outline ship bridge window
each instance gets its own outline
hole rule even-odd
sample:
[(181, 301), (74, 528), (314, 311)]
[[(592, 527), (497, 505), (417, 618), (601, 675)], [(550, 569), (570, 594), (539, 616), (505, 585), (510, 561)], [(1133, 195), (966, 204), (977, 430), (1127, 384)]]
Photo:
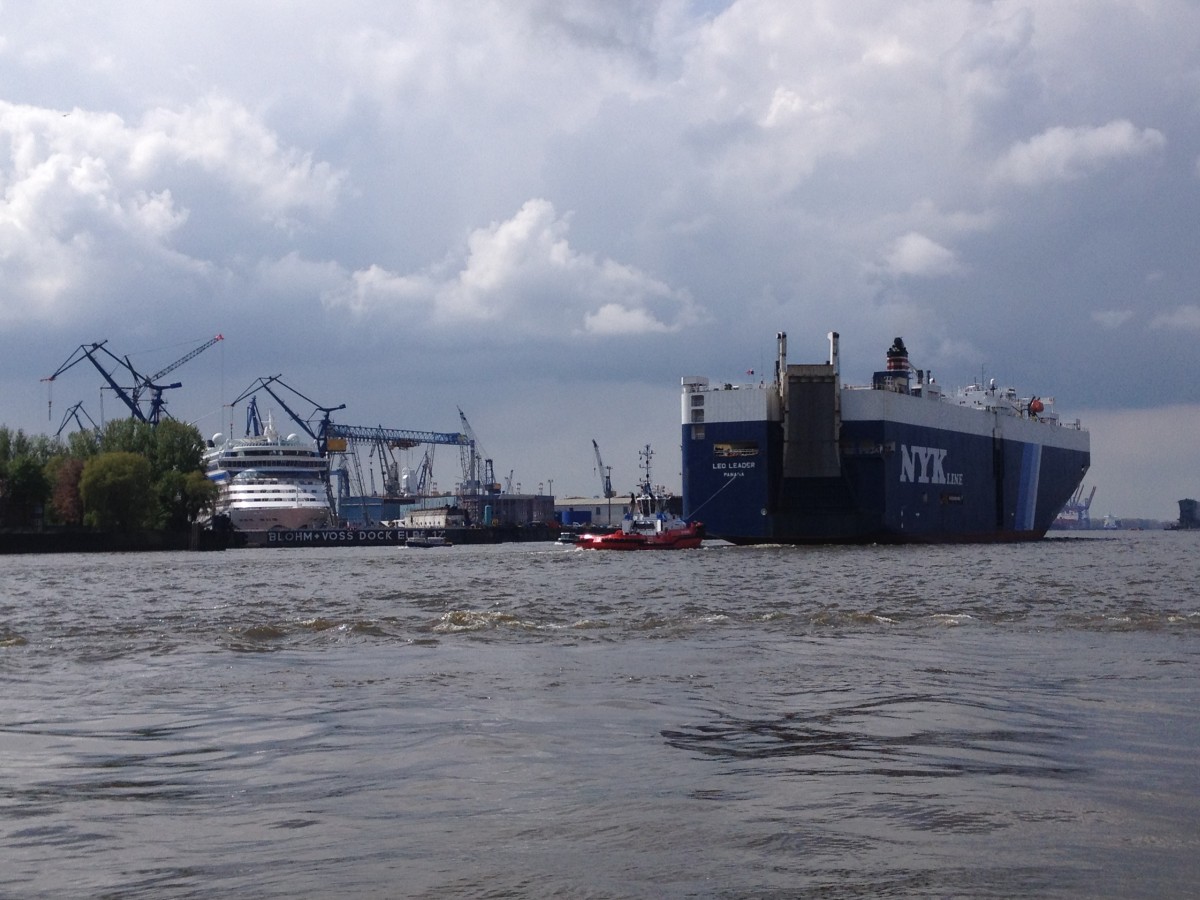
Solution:
[(691, 406), (694, 408), (699, 407), (703, 407), (705, 398), (703, 394), (697, 394), (691, 394)]
[(704, 410), (702, 409), (693, 409), (691, 412), (691, 422), (695, 424), (699, 424), (704, 422)]

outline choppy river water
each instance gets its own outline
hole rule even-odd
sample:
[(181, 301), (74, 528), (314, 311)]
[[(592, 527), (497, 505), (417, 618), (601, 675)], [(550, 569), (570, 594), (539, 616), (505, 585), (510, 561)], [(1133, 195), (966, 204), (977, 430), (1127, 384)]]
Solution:
[(810, 549), (709, 547), (696, 551), (615, 555), (535, 543), (480, 547), (245, 550), (220, 553), (0, 557), (0, 897), (56, 897), (1156, 897), (1193, 895), (1200, 880), (1200, 550), (1196, 533), (1116, 532), (1010, 546)]

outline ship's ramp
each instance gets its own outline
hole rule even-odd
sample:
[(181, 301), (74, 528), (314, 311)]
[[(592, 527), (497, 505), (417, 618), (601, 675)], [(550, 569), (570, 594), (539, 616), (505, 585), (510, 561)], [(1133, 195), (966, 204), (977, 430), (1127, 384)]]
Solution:
[(833, 366), (826, 364), (788, 365), (787, 370), (784, 431), (783, 478), (835, 478), (841, 475), (839, 448), (841, 417), (838, 378)]

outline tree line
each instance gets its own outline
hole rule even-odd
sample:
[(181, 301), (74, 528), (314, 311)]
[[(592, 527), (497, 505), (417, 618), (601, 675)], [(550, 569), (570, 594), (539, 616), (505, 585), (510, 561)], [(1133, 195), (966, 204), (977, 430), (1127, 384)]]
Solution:
[(218, 487), (202, 472), (204, 442), (196, 427), (168, 419), (156, 426), (133, 418), (108, 421), (103, 429), (76, 431), (64, 441), (57, 437), (33, 436), (0, 425), (0, 528), (27, 529), (46, 526), (87, 527), (109, 531), (184, 530), (214, 507)]

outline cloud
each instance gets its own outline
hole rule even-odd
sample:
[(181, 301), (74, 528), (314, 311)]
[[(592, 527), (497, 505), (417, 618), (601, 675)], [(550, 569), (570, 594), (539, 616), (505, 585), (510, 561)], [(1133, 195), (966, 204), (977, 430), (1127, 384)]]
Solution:
[(1127, 120), (1115, 120), (1099, 127), (1054, 127), (1027, 141), (1014, 145), (996, 165), (992, 174), (994, 180), (1029, 187), (1052, 182), (1076, 180), (1100, 171), (1111, 164), (1148, 155), (1164, 147), (1166, 140), (1161, 132), (1152, 128), (1138, 129)]
[(892, 275), (931, 276), (949, 274), (958, 271), (959, 267), (953, 252), (924, 235), (911, 231), (897, 240), (886, 257), (886, 267)]
[(1186, 304), (1178, 307), (1171, 311), (1154, 316), (1149, 323), (1150, 329), (1163, 329), (1175, 332), (1200, 332), (1200, 306), (1193, 304)]
[[(339, 194), (343, 178), (326, 163), (315, 163), (310, 155), (284, 145), (275, 134), (240, 105), (216, 96), (176, 110), (153, 108), (135, 125), (116, 115), (72, 109), (69, 113), (0, 101), (0, 260), (0, 321), (13, 322), (63, 318), (107, 297), (117, 299), (135, 272), (141, 292), (163, 280), (203, 278), (213, 270), (214, 259), (193, 255), (184, 247), (192, 211), (187, 203), (205, 203), (217, 192), (238, 200), (225, 208), (221, 240), (232, 254), (242, 252), (235, 235), (239, 229), (292, 230), (302, 218), (328, 215)], [(215, 250), (208, 234), (206, 250)]]
[(1123, 325), (1133, 317), (1134, 313), (1130, 310), (1102, 310), (1091, 313), (1091, 319), (1105, 329), (1116, 329)]
[(335, 290), (345, 282), (346, 273), (335, 261), (313, 261), (305, 259), (297, 252), (292, 252), (279, 259), (263, 259), (259, 261), (250, 279), (256, 290), (266, 296), (281, 298), (308, 296), (317, 297), (327, 291)]
[(225, 183), (267, 222), (284, 227), (293, 226), (295, 214), (328, 214), (338, 198), (345, 177), (325, 162), (314, 162), (311, 153), (282, 145), (277, 135), (241, 105), (220, 96), (210, 96), (180, 110), (152, 109), (137, 127), (128, 131), (127, 148), (129, 172), (139, 179), (153, 179), (174, 166), (193, 166)]
[(486, 328), (489, 334), (514, 337), (533, 335), (563, 339), (579, 334), (591, 335), (673, 333), (699, 321), (702, 314), (687, 292), (675, 289), (635, 267), (574, 250), (569, 241), (570, 216), (559, 216), (549, 200), (529, 199), (512, 218), (473, 230), (467, 239), (465, 253), (416, 273), (398, 274), (377, 265), (353, 272), (342, 286), (325, 294), (324, 299), (329, 307), (345, 307), (358, 314), (390, 313), (433, 329)]

